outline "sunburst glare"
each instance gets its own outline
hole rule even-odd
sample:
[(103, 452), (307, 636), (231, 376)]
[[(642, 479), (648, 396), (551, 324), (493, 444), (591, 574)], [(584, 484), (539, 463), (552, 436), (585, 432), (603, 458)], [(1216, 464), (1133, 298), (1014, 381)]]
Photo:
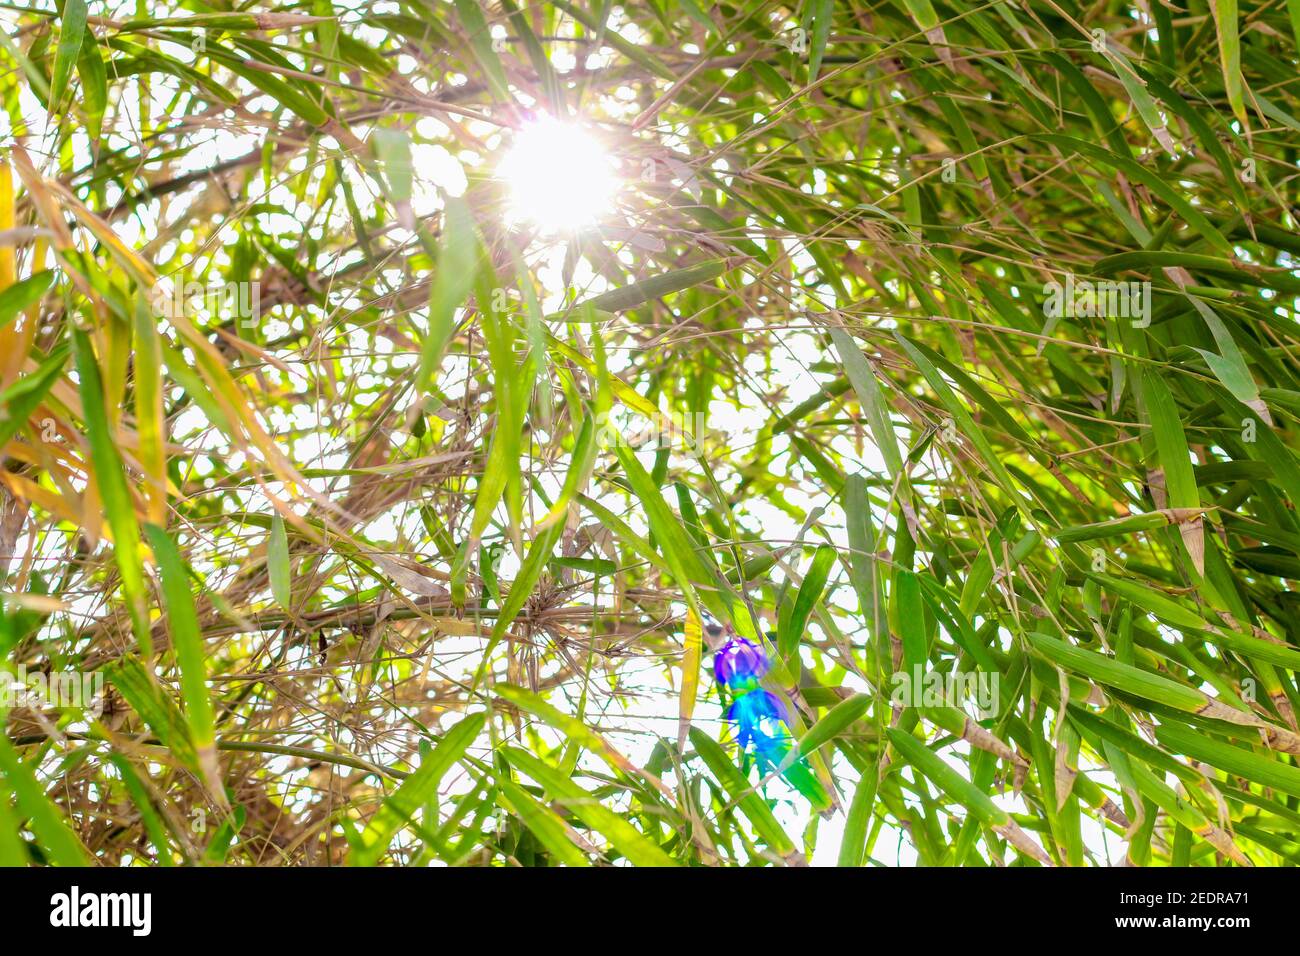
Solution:
[(511, 223), (527, 222), (549, 233), (569, 232), (593, 224), (609, 210), (620, 184), (613, 161), (599, 141), (582, 126), (546, 116), (522, 127), (515, 133), (507, 154), (498, 167), (498, 174), (508, 187), (510, 195), (508, 214)]

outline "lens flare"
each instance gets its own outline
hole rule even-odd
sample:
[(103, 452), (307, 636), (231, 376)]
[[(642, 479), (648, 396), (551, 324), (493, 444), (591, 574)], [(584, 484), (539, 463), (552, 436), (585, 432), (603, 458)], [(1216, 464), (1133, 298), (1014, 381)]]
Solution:
[(741, 753), (752, 753), (761, 774), (775, 769), (820, 811), (828, 809), (833, 803), (805, 760), (796, 751), (796, 745), (789, 731), (790, 713), (781, 698), (760, 685), (760, 680), (771, 670), (771, 662), (762, 646), (743, 638), (732, 638), (715, 652), (714, 673), (718, 683), (733, 699), (726, 712), (726, 719), (734, 728), (736, 742)]
[(498, 173), (510, 191), (509, 218), (512, 222), (528, 222), (549, 233), (569, 232), (591, 225), (610, 209), (619, 184), (614, 164), (598, 140), (582, 126), (545, 116), (522, 127), (515, 134), (507, 154), (498, 167)]

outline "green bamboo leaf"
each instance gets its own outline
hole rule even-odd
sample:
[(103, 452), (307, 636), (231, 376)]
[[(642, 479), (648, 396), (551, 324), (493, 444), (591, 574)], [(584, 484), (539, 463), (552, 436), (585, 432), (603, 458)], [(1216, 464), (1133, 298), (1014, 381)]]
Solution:
[(1042, 134), (1042, 139), (1066, 151), (1080, 153), (1092, 161), (1102, 163), (1120, 171), (1132, 179), (1145, 185), (1161, 198), (1211, 244), (1220, 254), (1230, 258), (1234, 255), (1231, 244), (1205, 215), (1199, 211), (1162, 178), (1128, 157), (1113, 153), (1085, 141), (1057, 134)]
[(73, 328), (72, 339), (92, 466), (113, 538), (114, 552), (135, 635), (143, 654), (148, 658), (152, 653), (152, 642), (147, 616), (143, 569), (140, 552), (141, 540), (133, 502), (125, 481), (123, 465), (111, 432), (104, 404), (104, 390), (97, 361), (86, 333)]
[[(531, 595), (552, 555), (554, 547), (563, 531), (563, 525), (557, 523), (541, 532), (532, 542), (519, 573), (511, 584), (510, 590), (497, 617), (488, 646), (489, 650), (498, 642)], [(485, 661), (488, 652), (484, 650)]]
[(1140, 763), (1132, 762), (1132, 775), (1141, 793), (1162, 809), (1172, 819), (1204, 839), (1239, 865), (1248, 866), (1252, 865), (1251, 861), (1243, 854), (1230, 835), (1212, 822), (1192, 804), (1183, 798), (1172, 788)]
[(172, 845), (161, 817), (153, 805), (148, 792), (129, 760), (121, 754), (114, 753), (109, 755), (109, 759), (118, 773), (132, 802), (140, 814), (143, 825), (155, 849), (157, 864), (162, 867), (172, 867), (174, 863)]
[(1146, 371), (1141, 378), (1148, 416), (1154, 437), (1157, 460), (1164, 473), (1164, 480), (1170, 506), (1174, 508), (1196, 508), (1200, 502), (1186, 437), (1178, 411), (1169, 389), (1159, 377)]
[(835, 549), (828, 545), (820, 545), (797, 592), (790, 614), (782, 619), (779, 627), (777, 644), (781, 654), (790, 668), (798, 670), (798, 648), (816, 605), (820, 601), (837, 554)]
[[(250, 57), (246, 57), (209, 39), (204, 48), (206, 54), (290, 110), (306, 122), (315, 127), (327, 126), (331, 119), (329, 112), (323, 108), (317, 98), (317, 90), (308, 85), (284, 80), (273, 72), (258, 68), (265, 65)], [(282, 64), (274, 64), (283, 69), (290, 68)]]
[(563, 84), (553, 67), (541, 43), (532, 29), (527, 18), (516, 3), (511, 0), (501, 0), (501, 5), (509, 17), (512, 29), (524, 46), (530, 61), (541, 80), (551, 115), (562, 118), (567, 115)]
[(221, 793), (221, 777), (216, 759), (214, 714), (207, 687), (207, 673), (203, 641), (190, 587), (188, 570), (175, 543), (163, 529), (151, 524), (145, 524), (145, 532), (160, 569), (172, 643), (181, 672), (182, 694), (191, 743), (210, 790), (214, 793)]
[(858, 598), (861, 612), (873, 638), (880, 639), (887, 629), (886, 604), (882, 574), (876, 558), (877, 545), (865, 479), (859, 475), (850, 475), (846, 480), (843, 494), (849, 544), (848, 567), (851, 583)]
[(1196, 350), (1204, 357), (1212, 372), (1237, 400), (1258, 410), (1263, 408), (1257, 386), (1235, 341), (1223, 320), (1197, 296), (1187, 296), (1209, 328), (1219, 348), (1221, 355), (1203, 350)]
[(538, 524), (539, 529), (544, 529), (564, 519), (568, 515), (570, 503), (579, 492), (587, 483), (595, 466), (598, 449), (595, 434), (596, 427), (592, 418), (584, 416), (580, 431), (575, 441), (571, 459), (571, 465), (555, 503), (547, 514)]
[(1018, 499), (1011, 476), (985, 436), (983, 430), (977, 426), (969, 412), (958, 400), (955, 394), (936, 368), (909, 339), (895, 333), (895, 338), (908, 354), (926, 379), (960, 431), (972, 442), (979, 454), (983, 464), (1007, 492)]
[[(631, 60), (662, 79), (672, 82), (677, 79), (671, 68), (646, 51), (641, 46), (622, 37), (617, 31), (605, 29), (604, 18), (594, 16), (581, 7), (566, 0), (554, 0), (553, 6), (571, 16), (589, 29), (600, 34), (606, 43)], [(610, 5), (606, 4), (603, 9), (608, 11)]]
[(896, 572), (891, 603), (896, 614), (903, 647), (904, 669), (910, 674), (916, 666), (922, 665), (928, 658), (928, 644), (925, 627), (924, 608), (918, 576), (912, 572), (900, 569)]
[(193, 370), (178, 351), (163, 345), (162, 352), (164, 363), (171, 378), (176, 381), (203, 412), (207, 419), (219, 428), (225, 435), (232, 435), (234, 428), (222, 407), (215, 399), (200, 375)]
[[(60, 809), (47, 797), (32, 768), (24, 761), (4, 733), (0, 733), (0, 780), (15, 793), (19, 810), (28, 820), (28, 824), (40, 841), (40, 846), (54, 865), (75, 867), (88, 865), (89, 856), (81, 841), (69, 826)], [(0, 787), (0, 803), (7, 803), (7, 797)], [(13, 854), (13, 845), (10, 841), (8, 853)], [(0, 827), (5, 826), (5, 820), (0, 818)]]
[(580, 720), (564, 713), (531, 691), (506, 683), (494, 684), (494, 692), (515, 706), (541, 719), (554, 728), (562, 732), (568, 741), (599, 756), (615, 769), (627, 775), (643, 777), (669, 795), (656, 776), (647, 774), (638, 768), (603, 737)]
[(961, 775), (917, 738), (896, 728), (886, 728), (890, 743), (906, 761), (914, 766), (944, 791), (950, 798), (965, 807), (986, 825), (991, 827), (1004, 826), (1011, 822), (1008, 814), (994, 803), (987, 794)]
[(134, 657), (124, 657), (106, 668), (108, 679), (132, 708), (137, 712), (160, 742), (183, 764), (192, 769), (199, 770), (198, 760), (190, 735), (189, 724), (177, 705), (159, 686), (152, 674), (140, 660)]
[(596, 500), (584, 495), (579, 495), (577, 501), (617, 538), (633, 551), (641, 559), (663, 571), (672, 573), (672, 569), (660, 554), (653, 548), (648, 540), (631, 529), (625, 522)]
[[(631, 309), (664, 296), (698, 286), (717, 278), (725, 273), (730, 267), (726, 260), (715, 260), (662, 274), (586, 299), (572, 307), (572, 311), (579, 312), (583, 309), (593, 309), (602, 312), (611, 313)], [(556, 313), (546, 317), (550, 319), (566, 318), (568, 313)]]
[(1045, 658), (1069, 671), (1137, 696), (1184, 711), (1199, 712), (1206, 708), (1210, 700), (1205, 694), (1171, 679), (1069, 644), (1047, 635), (1030, 632), (1025, 635), (1031, 646)]
[(1240, 62), (1240, 43), (1237, 0), (1214, 0), (1213, 16), (1218, 36), (1221, 68), (1227, 96), (1233, 112), (1244, 126), (1246, 118)]
[(800, 738), (798, 752), (804, 756), (809, 755), (823, 745), (836, 737), (865, 715), (871, 701), (870, 695), (856, 694), (839, 703), (829, 711)]
[(940, 23), (940, 18), (929, 0), (904, 0), (904, 5), (912, 18), (931, 41), (943, 42), (943, 33)]
[(716, 30), (716, 26), (705, 11), (701, 8), (697, 0), (682, 0), (681, 5), (689, 17), (711, 32)]
[(1164, 122), (1160, 109), (1155, 100), (1148, 91), (1145, 83), (1136, 73), (1119, 47), (1107, 45), (1106, 57), (1112, 63), (1116, 77), (1120, 80), (1139, 115), (1161, 147), (1172, 156), (1176, 154), (1175, 145)]
[(92, 143), (98, 143), (101, 133), (104, 114), (108, 103), (107, 77), (105, 65), (95, 38), (92, 34), (82, 45), (77, 62), (77, 71), (81, 80), (83, 100), (82, 108), (86, 117), (87, 133)]
[(384, 802), (368, 823), (361, 837), (362, 845), (351, 853), (349, 864), (353, 866), (372, 866), (385, 854), (394, 837), (432, 797), (445, 774), (465, 753), (481, 732), (486, 719), (486, 713), (481, 711), (465, 717), (444, 734), (431, 751), (423, 755), (420, 764)]
[(732, 624), (742, 636), (755, 639), (756, 631), (745, 610), (724, 600), (717, 575), (696, 553), (696, 546), (677, 517), (666, 504), (655, 483), (637, 460), (632, 450), (621, 443), (616, 448), (617, 456), (632, 490), (646, 511), (650, 526), (664, 558), (690, 606), (699, 613), (698, 601), (702, 601), (717, 617)]
[(9, 791), (0, 778), (0, 867), (26, 867), (30, 861), (25, 842), (19, 832), (19, 822), (10, 805)]
[(809, 83), (815, 82), (818, 76), (830, 33), (835, 5), (833, 0), (813, 0), (812, 28), (809, 67)]
[(51, 76), (49, 101), (52, 109), (57, 109), (62, 103), (74, 67), (77, 63), (85, 35), (88, 12), (85, 0), (65, 0), (60, 19), (60, 34)]
[(40, 365), (34, 372), (20, 379), (0, 394), (0, 408), (4, 411), (0, 420), (0, 449), (22, 429), (47, 395), (49, 391), (62, 375), (68, 356), (67, 349), (60, 348)]
[(286, 30), (301, 26), (333, 22), (334, 18), (330, 16), (316, 16), (291, 13), (258, 13), (215, 13), (178, 17), (155, 17), (137, 16), (119, 26), (120, 31), (126, 33), (158, 29), (191, 30), (197, 29), (237, 33), (257, 31)]
[[(1111, 746), (1153, 767), (1173, 774), (1185, 783), (1198, 783), (1198, 773), (1157, 747), (1123, 727), (1114, 719), (1094, 714), (1075, 704), (1070, 704), (1068, 710), (1069, 718), (1089, 741), (1100, 749)], [(1128, 772), (1128, 764), (1126, 760), (1118, 769), (1121, 777)], [(1111, 764), (1119, 764), (1117, 760), (1111, 759)]]
[(877, 766), (873, 764), (864, 769), (854, 793), (846, 819), (837, 862), (838, 867), (858, 867), (863, 865), (869, 828), (875, 804), (877, 785)]
[(428, 332), (421, 345), (421, 355), (415, 381), (416, 393), (421, 394), (427, 390), (430, 379), (439, 368), (455, 328), (455, 311), (463, 306), (476, 281), (478, 268), (478, 241), (472, 215), (467, 204), (456, 198), (448, 198), (444, 210), (442, 228), (430, 297)]
[(407, 134), (399, 130), (380, 128), (373, 131), (371, 143), (387, 184), (390, 197), (396, 204), (409, 206), (413, 191), (414, 177), (410, 139)]
[(893, 427), (889, 421), (888, 410), (876, 373), (852, 338), (842, 328), (834, 327), (829, 331), (832, 341), (850, 382), (868, 419), (874, 437), (887, 466), (890, 477), (895, 477), (903, 470), (902, 461)]
[(288, 612), (292, 612), (291, 575), (290, 555), (287, 535), (282, 516), (278, 512), (272, 515), (271, 526), (267, 540), (267, 568), (273, 598), (282, 609)]
[(1191, 519), (1199, 514), (1200, 509), (1165, 509), (1158, 511), (1134, 514), (1119, 518), (1098, 522), (1061, 528), (1052, 535), (1059, 543), (1069, 543), (1135, 534), (1164, 527)]
[(1172, 751), (1211, 765), (1227, 773), (1237, 774), (1263, 786), (1274, 788), (1294, 796), (1300, 796), (1300, 769), (1254, 752), (1222, 741), (1190, 728), (1163, 721), (1156, 729), (1156, 736), (1161, 745)]
[(586, 867), (590, 865), (584, 853), (569, 839), (567, 827), (559, 816), (535, 799), (526, 790), (503, 775), (498, 775), (498, 782), (509, 808), (528, 828), (558, 861), (570, 866)]
[(1096, 581), (1106, 589), (1130, 601), (1136, 606), (1175, 626), (1196, 629), (1205, 628), (1206, 622), (1200, 615), (1157, 591), (1135, 581), (1102, 574), (1089, 574), (1088, 577)]
[(203, 853), (202, 862), (207, 865), (219, 865), (225, 862), (235, 838), (242, 829), (247, 818), (247, 810), (242, 806), (236, 806), (231, 815), (224, 818)]
[(788, 857), (795, 852), (795, 846), (761, 797), (736, 768), (718, 743), (700, 728), (692, 727), (689, 734), (692, 745), (723, 788), (754, 826), (755, 830), (768, 846), (781, 857)]
[(512, 766), (536, 780), (562, 805), (587, 826), (604, 834), (615, 848), (635, 866), (672, 867), (678, 865), (672, 858), (624, 819), (604, 806), (590, 793), (538, 758), (518, 748), (506, 747), (503, 752)]
[(477, 0), (454, 0), (458, 16), (468, 34), (469, 45), (483, 73), (494, 98), (504, 103), (512, 100), (505, 71), (495, 50), (487, 22)]
[(8, 325), (20, 314), (25, 312), (38, 302), (51, 286), (56, 274), (53, 271), (43, 270), (0, 291), (0, 330)]

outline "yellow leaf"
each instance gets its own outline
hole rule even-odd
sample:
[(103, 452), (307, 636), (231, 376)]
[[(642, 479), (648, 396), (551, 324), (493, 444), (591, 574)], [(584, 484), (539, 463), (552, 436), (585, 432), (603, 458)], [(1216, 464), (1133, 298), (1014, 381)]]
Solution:
[(685, 625), (685, 646), (682, 662), (682, 682), (679, 709), (678, 751), (684, 750), (698, 691), (703, 647), (701, 622), (694, 610), (688, 610)]
[(139, 442), (139, 460), (145, 475), (144, 492), (149, 522), (165, 528), (168, 487), (168, 478), (166, 468), (165, 436), (166, 425), (163, 404), (162, 359), (161, 346), (153, 318), (143, 301), (137, 301), (135, 316), (135, 373), (136, 389), (134, 400)]
[[(0, 161), (0, 231), (12, 229), (14, 225), (14, 195), (12, 171), (7, 161)], [(5, 374), (7, 367), (21, 361), (17, 349), (20, 333), (14, 325), (6, 325), (0, 332), (0, 390), (6, 387), (10, 382)], [(0, 293), (9, 288), (16, 280), (15, 255), (13, 245), (0, 245)], [(26, 354), (25, 348), (22, 355)]]
[(63, 497), (22, 476), (0, 470), (0, 481), (13, 496), (38, 506), (59, 518), (77, 524), (81, 524), (81, 515), (67, 504)]
[[(0, 231), (12, 229), (15, 221), (13, 177), (11, 168), (7, 162), (0, 162)], [(0, 291), (6, 289), (16, 281), (15, 256), (13, 245), (0, 245)]]

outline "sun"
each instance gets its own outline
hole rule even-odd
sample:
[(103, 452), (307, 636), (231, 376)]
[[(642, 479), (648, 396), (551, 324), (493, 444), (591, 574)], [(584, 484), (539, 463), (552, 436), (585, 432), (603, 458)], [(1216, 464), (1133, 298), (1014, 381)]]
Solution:
[(516, 130), (507, 154), (498, 166), (498, 175), (507, 185), (510, 193), (508, 217), (511, 222), (528, 222), (548, 233), (571, 232), (593, 224), (609, 211), (620, 184), (614, 162), (597, 139), (582, 126), (545, 116)]

